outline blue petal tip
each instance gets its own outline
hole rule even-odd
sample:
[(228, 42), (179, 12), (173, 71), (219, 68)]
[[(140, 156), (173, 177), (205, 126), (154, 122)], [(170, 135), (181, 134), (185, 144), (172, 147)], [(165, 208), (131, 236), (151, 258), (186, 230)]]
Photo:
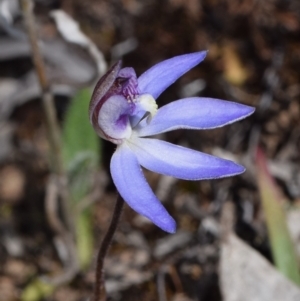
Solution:
[(176, 231), (176, 224), (175, 220), (171, 217), (166, 221), (151, 221), (164, 231), (170, 233), (170, 234), (174, 234)]

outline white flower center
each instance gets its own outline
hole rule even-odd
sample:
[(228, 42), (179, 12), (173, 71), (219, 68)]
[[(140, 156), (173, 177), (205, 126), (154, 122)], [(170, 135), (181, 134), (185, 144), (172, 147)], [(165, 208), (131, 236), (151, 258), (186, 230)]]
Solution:
[(147, 118), (147, 123), (150, 123), (152, 119), (155, 115), (157, 113), (158, 107), (155, 100), (152, 95), (148, 94), (144, 94), (139, 96), (138, 100), (140, 108), (146, 112), (149, 112), (149, 116)]

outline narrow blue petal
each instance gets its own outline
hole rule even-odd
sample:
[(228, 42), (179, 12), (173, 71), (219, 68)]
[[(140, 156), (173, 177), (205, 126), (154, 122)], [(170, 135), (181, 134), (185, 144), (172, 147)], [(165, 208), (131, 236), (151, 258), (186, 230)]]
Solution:
[(176, 231), (176, 223), (153, 193), (150, 187), (146, 181), (136, 157), (134, 153), (125, 145), (120, 145), (112, 157), (111, 164), (111, 173), (115, 185), (120, 194), (131, 208), (140, 214), (148, 218), (156, 225), (166, 232), (173, 233)]
[(194, 97), (178, 100), (171, 103), (160, 108), (157, 113), (153, 118), (150, 124), (146, 125), (143, 122), (140, 127), (136, 129), (139, 136), (147, 136), (178, 129), (210, 129), (220, 127), (240, 120), (252, 114), (256, 110), (252, 107), (233, 102), (218, 99)]
[(152, 171), (166, 175), (172, 176), (176, 178), (188, 180), (193, 180), (212, 179), (233, 176), (244, 172), (245, 168), (231, 161), (223, 159), (169, 143), (161, 140), (145, 138), (137, 138), (131, 140), (130, 147), (135, 154), (140, 164), (144, 167)]
[(162, 61), (162, 62), (155, 65), (142, 74), (138, 79), (138, 86), (140, 90), (141, 94), (151, 94), (156, 100), (159, 95), (180, 77), (194, 67), (200, 63), (206, 57), (207, 51), (193, 53), (177, 56), (167, 60)]

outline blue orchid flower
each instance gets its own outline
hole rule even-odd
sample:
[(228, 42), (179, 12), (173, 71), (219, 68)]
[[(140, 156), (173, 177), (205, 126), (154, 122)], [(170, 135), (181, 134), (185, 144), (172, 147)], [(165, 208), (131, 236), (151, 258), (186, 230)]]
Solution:
[(180, 77), (203, 60), (207, 52), (203, 51), (195, 53), (177, 56), (157, 64), (137, 78), (134, 68), (121, 68), (121, 61), (117, 62), (99, 81), (95, 88), (90, 104), (89, 113), (91, 123), (99, 136), (116, 144), (117, 148), (112, 157), (110, 168), (113, 181), (121, 196), (133, 210), (148, 218), (156, 225), (167, 232), (174, 233), (176, 229), (176, 223), (155, 195), (144, 177), (141, 166), (151, 171), (185, 180), (194, 180), (213, 179), (237, 175), (245, 171), (244, 167), (233, 162), (216, 157), (156, 139), (146, 137), (178, 129), (211, 129), (224, 126), (245, 118), (254, 112), (254, 108), (236, 103), (217, 99), (198, 97), (185, 98), (170, 103), (158, 109), (156, 101), (160, 94)]

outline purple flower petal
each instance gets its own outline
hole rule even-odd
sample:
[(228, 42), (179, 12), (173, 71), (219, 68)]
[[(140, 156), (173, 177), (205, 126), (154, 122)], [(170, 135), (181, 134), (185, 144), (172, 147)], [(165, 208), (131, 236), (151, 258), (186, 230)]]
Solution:
[(231, 176), (239, 174), (245, 171), (245, 168), (231, 161), (223, 159), (189, 149), (156, 139), (142, 138), (136, 138), (130, 141), (130, 147), (135, 154), (140, 164), (144, 167), (152, 171), (166, 175), (172, 176), (179, 179), (192, 180), (213, 179)]
[(116, 142), (126, 138), (130, 137), (132, 130), (129, 120), (129, 115), (131, 111), (131, 106), (128, 102), (123, 96), (119, 95), (113, 95), (104, 102), (99, 112), (98, 119), (98, 123), (99, 127), (103, 133), (102, 137), (113, 142)]
[(194, 67), (200, 63), (206, 57), (207, 51), (193, 53), (177, 56), (167, 60), (162, 61), (162, 62), (155, 65), (142, 74), (138, 79), (138, 83), (139, 89), (141, 94), (151, 94), (156, 100), (159, 95), (180, 77)]
[(171, 103), (160, 108), (157, 113), (153, 118), (150, 124), (146, 126), (142, 122), (140, 127), (136, 129), (139, 136), (149, 136), (177, 129), (210, 129), (220, 127), (240, 120), (252, 114), (256, 110), (252, 107), (233, 102), (209, 98), (201, 98), (196, 97), (192, 98), (187, 98), (172, 102)]
[(111, 161), (111, 172), (114, 183), (123, 198), (131, 208), (140, 214), (150, 219), (152, 222), (165, 231), (170, 233), (174, 233), (176, 229), (176, 225), (174, 220), (168, 213), (164, 207), (153, 193), (145, 179), (137, 159), (127, 145), (123, 144), (121, 147), (120, 145), (114, 154)]
[(109, 90), (113, 84), (116, 79), (121, 68), (122, 63), (123, 62), (119, 61), (113, 65), (106, 73), (106, 74), (101, 77), (97, 83), (94, 89), (91, 99), (89, 107), (89, 113), (90, 121), (92, 124), (92, 118), (96, 107), (99, 103), (101, 100)]

